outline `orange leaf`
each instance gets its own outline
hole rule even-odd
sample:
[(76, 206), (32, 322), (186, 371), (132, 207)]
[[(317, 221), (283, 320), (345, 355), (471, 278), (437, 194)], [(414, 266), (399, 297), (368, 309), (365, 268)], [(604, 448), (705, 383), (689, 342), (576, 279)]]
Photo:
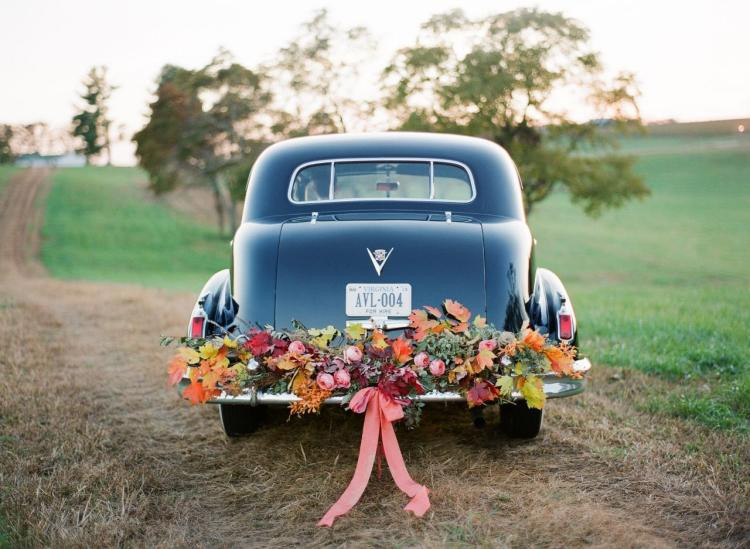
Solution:
[(544, 346), (545, 340), (544, 336), (535, 330), (528, 329), (523, 333), (522, 343), (529, 348), (533, 350), (538, 352), (542, 351)]
[(476, 357), (476, 363), (479, 367), (479, 371), (485, 368), (491, 369), (495, 356), (493, 352), (487, 349), (485, 349), (480, 351)]
[(187, 364), (184, 359), (180, 355), (176, 355), (168, 365), (168, 371), (169, 375), (167, 383), (170, 386), (174, 385), (180, 381), (187, 371)]
[(410, 360), (411, 356), (413, 350), (408, 341), (401, 336), (390, 344), (394, 354), (394, 358), (400, 365)]
[(544, 349), (544, 353), (550, 362), (552, 370), (559, 375), (569, 375), (573, 373), (573, 364), (574, 360), (573, 355), (567, 348), (564, 349), (557, 346), (549, 346)]
[(372, 345), (376, 348), (382, 350), (388, 347), (387, 339), (384, 334), (381, 330), (374, 330), (372, 337)]
[(204, 389), (200, 381), (195, 380), (183, 391), (182, 396), (183, 398), (189, 400), (193, 405), (203, 403), (207, 400), (208, 396), (208, 392), (204, 390)]
[(460, 333), (467, 332), (469, 328), (469, 326), (467, 322), (460, 322), (460, 323), (452, 327), (451, 326), (451, 331), (455, 333)]
[(444, 302), (444, 306), (448, 314), (452, 316), (458, 320), (463, 323), (468, 321), (471, 316), (470, 312), (466, 307), (459, 303), (448, 299)]
[(436, 318), (441, 318), (442, 316), (442, 312), (438, 309), (434, 307), (428, 306), (424, 306), (425, 309)]

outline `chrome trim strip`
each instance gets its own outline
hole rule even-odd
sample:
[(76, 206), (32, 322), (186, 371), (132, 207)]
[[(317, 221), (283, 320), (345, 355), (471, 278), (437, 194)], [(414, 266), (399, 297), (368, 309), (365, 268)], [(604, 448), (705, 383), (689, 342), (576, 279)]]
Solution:
[[(469, 204), (476, 199), (477, 193), (473, 173), (467, 165), (459, 161), (440, 158), (422, 157), (366, 157), (358, 158), (331, 158), (312, 161), (301, 164), (295, 168), (289, 183), (287, 195), (288, 201), (295, 205), (356, 202), (426, 202)], [(426, 199), (396, 198), (356, 198), (334, 199), (335, 162), (427, 162), (430, 166), (430, 198)], [(471, 197), (467, 200), (440, 200), (434, 199), (434, 163), (442, 163), (457, 166), (463, 169), (468, 175), (472, 193)], [(331, 164), (330, 174), (329, 193), (329, 200), (305, 201), (297, 201), (292, 198), (292, 191), (294, 182), (299, 172), (306, 167), (324, 164)]]
[[(256, 406), (260, 404), (277, 405), (285, 405), (300, 399), (292, 393), (254, 393), (248, 392), (238, 396), (230, 396), (223, 393), (218, 397), (207, 402), (217, 404), (232, 404)], [(552, 372), (541, 376), (544, 383), (544, 391), (547, 398), (562, 398), (576, 395), (585, 391), (586, 378), (577, 379), (565, 376), (559, 377)], [(461, 394), (453, 392), (441, 392), (433, 391), (422, 395), (413, 396), (415, 401), (428, 402), (456, 402), (465, 400)], [(574, 371), (582, 374), (590, 370), (592, 363), (585, 357), (574, 362)], [(340, 396), (334, 396), (326, 399), (325, 404), (332, 404), (341, 405), (344, 397)], [(522, 396), (519, 391), (514, 391), (511, 396), (515, 400), (520, 400)]]

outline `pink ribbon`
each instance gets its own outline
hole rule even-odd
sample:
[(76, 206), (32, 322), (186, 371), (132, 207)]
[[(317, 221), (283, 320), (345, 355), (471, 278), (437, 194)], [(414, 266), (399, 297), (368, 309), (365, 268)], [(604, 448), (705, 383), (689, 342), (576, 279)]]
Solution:
[(382, 439), (382, 446), (390, 472), (398, 488), (412, 498), (404, 509), (413, 513), (419, 517), (423, 516), (430, 506), (427, 488), (412, 479), (406, 468), (393, 427), (392, 422), (400, 419), (404, 416), (402, 407), (389, 396), (375, 387), (369, 387), (356, 392), (349, 404), (349, 409), (357, 413), (366, 411), (358, 459), (354, 475), (346, 489), (318, 523), (318, 526), (331, 526), (336, 518), (345, 514), (355, 506), (364, 492), (372, 472), (380, 436)]

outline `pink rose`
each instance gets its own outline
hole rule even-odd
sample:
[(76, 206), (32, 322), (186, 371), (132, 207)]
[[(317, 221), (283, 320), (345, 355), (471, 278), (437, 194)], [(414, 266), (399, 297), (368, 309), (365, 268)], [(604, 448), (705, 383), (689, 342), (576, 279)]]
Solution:
[(425, 368), (429, 365), (430, 361), (429, 355), (425, 352), (419, 352), (414, 358), (414, 363), (417, 367), (421, 368)]
[(444, 361), (440, 359), (436, 359), (429, 363), (429, 367), (430, 373), (434, 376), (438, 377), (443, 375), (445, 371), (446, 367)]
[(355, 346), (350, 346), (346, 348), (344, 355), (347, 362), (352, 363), (359, 363), (361, 360), (363, 355), (361, 349)]
[(300, 341), (296, 340), (289, 343), (288, 351), (293, 354), (299, 355), (304, 354), (305, 350), (305, 345)]
[(333, 378), (336, 384), (336, 387), (346, 389), (350, 387), (350, 382), (351, 380), (349, 372), (345, 369), (339, 369), (333, 374)]
[(316, 380), (317, 384), (321, 389), (326, 390), (332, 390), (335, 386), (334, 377), (330, 374), (324, 372), (320, 372), (317, 376)]
[(489, 340), (484, 340), (480, 342), (478, 347), (480, 351), (484, 350), (488, 350), (491, 351), (495, 350), (497, 346), (497, 342), (493, 339), (487, 339)]

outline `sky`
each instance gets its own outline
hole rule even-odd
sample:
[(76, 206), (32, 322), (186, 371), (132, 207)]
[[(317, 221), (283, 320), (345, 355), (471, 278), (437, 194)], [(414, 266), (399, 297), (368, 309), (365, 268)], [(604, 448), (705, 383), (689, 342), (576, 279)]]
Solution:
[[(316, 9), (327, 7), (334, 22), (344, 27), (365, 24), (376, 38), (383, 61), (398, 47), (411, 44), (420, 24), (431, 15), (461, 6), (471, 17), (501, 12), (524, 6), (559, 12), (579, 20), (591, 30), (591, 46), (600, 53), (608, 72), (635, 72), (642, 92), (640, 107), (645, 121), (670, 119), (686, 121), (750, 117), (750, 32), (750, 0), (541, 0), (534, 2), (491, 0), (380, 0), (376, 2), (276, 0), (261, 2), (218, 0), (130, 0), (126, 2), (110, 0), (0, 0), (0, 123), (26, 123), (43, 120), (56, 127), (68, 124), (74, 112), (81, 80), (93, 65), (108, 65), (111, 82), (119, 87), (112, 96), (110, 111), (115, 125), (129, 135), (143, 125), (159, 69), (167, 62), (193, 68), (206, 64), (221, 46), (229, 49), (240, 63), (251, 66), (270, 60), (277, 49), (289, 41)], [(125, 141), (115, 145), (115, 163), (133, 164), (133, 144)]]

